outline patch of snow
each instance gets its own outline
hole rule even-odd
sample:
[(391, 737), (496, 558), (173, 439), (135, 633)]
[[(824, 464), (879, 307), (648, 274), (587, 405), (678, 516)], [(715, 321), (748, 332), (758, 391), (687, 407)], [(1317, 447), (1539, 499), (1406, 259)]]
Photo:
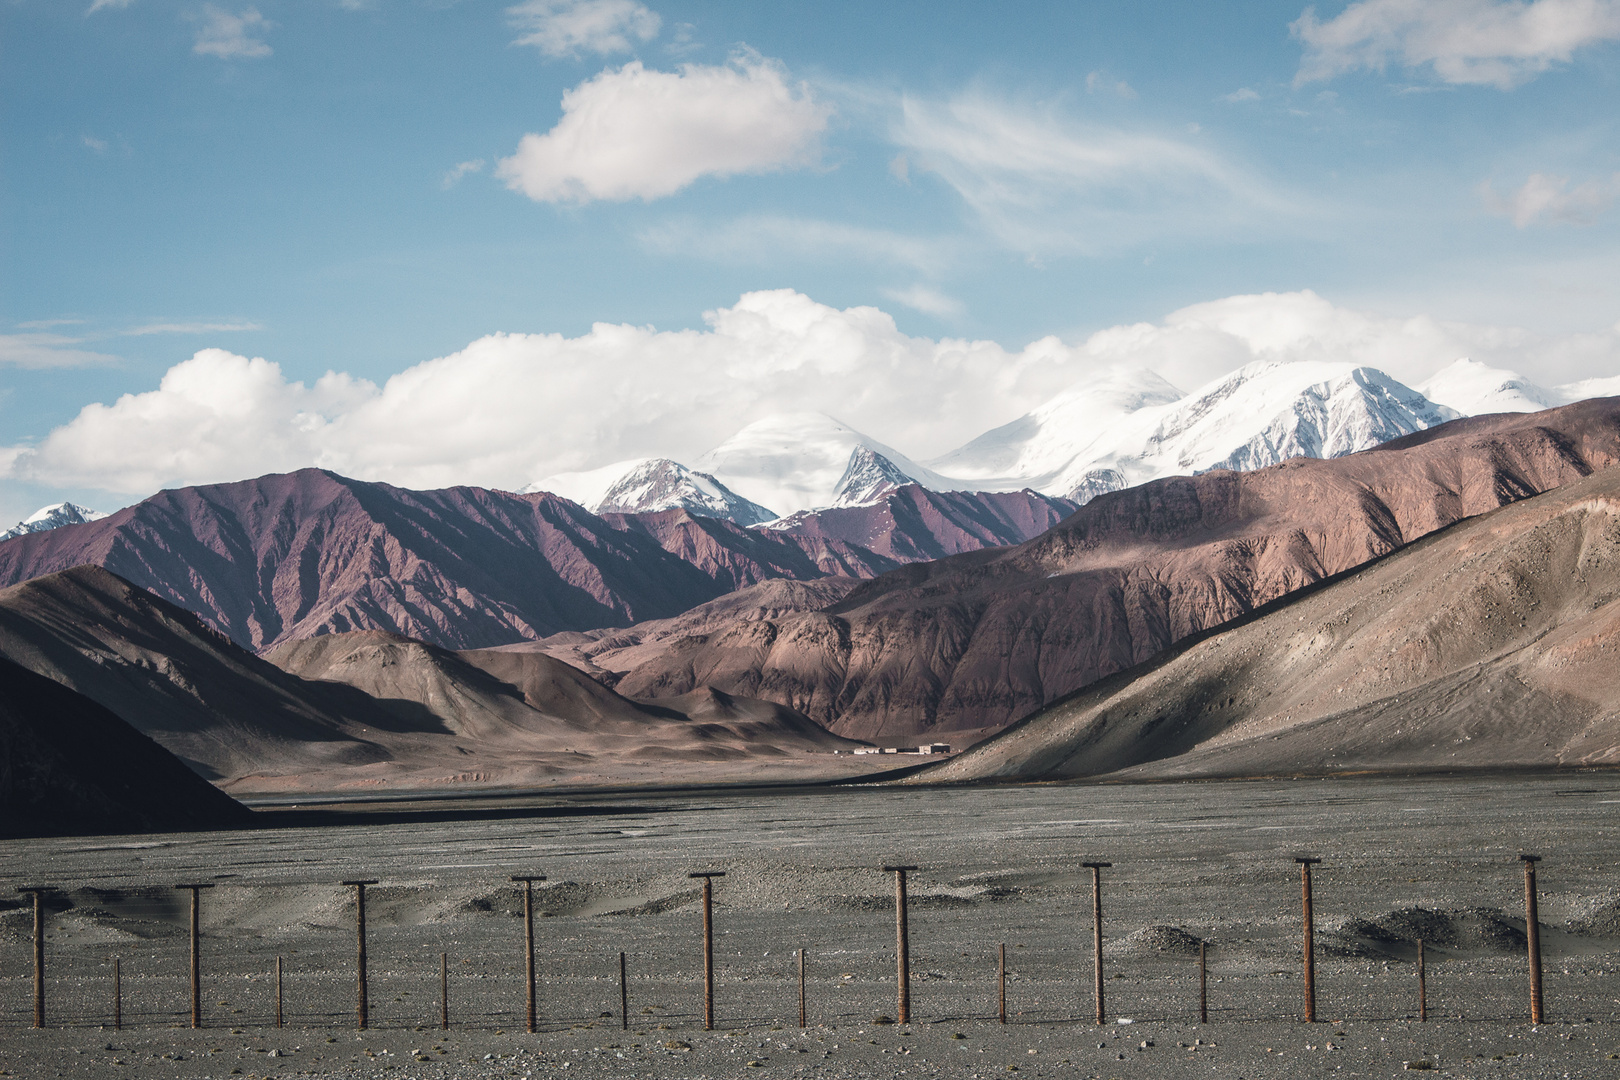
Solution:
[(1517, 373), (1506, 369), (1494, 368), (1468, 358), (1461, 358), (1437, 372), (1416, 388), (1429, 400), (1446, 406), (1465, 416), (1512, 412), (1533, 412), (1577, 398), (1567, 398), (1558, 391), (1544, 388), (1532, 383)]
[(525, 492), (548, 491), (581, 504), (594, 513), (643, 513), (682, 508), (699, 515), (727, 519), (746, 526), (776, 519), (777, 513), (738, 495), (710, 474), (696, 471), (668, 458), (632, 459), (584, 472), (560, 474), (528, 486)]
[(1, 541), (32, 533), (48, 531), (67, 525), (85, 523), (105, 518), (107, 514), (70, 502), (64, 502), (44, 507), (0, 535)]

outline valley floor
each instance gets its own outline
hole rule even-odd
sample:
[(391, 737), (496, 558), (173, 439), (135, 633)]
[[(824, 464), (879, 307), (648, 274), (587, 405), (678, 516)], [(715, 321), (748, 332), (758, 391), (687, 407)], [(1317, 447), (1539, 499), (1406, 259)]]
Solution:
[[(1206, 1077), (1390, 1076), (1425, 1063), (1453, 1077), (1606, 1076), (1620, 1066), (1620, 777), (1592, 773), (1510, 778), (1391, 778), (920, 790), (882, 788), (579, 798), (479, 819), (416, 807), (274, 816), (277, 827), (251, 831), (0, 843), (5, 904), (18, 884), (60, 888), (49, 912), (47, 1030), (31, 1032), (30, 910), (0, 908), (0, 1073), (15, 1077), (953, 1076)], [(1521, 850), (1539, 853), (1548, 1023), (1531, 1028), (1523, 946)], [(1300, 1023), (1299, 880), (1294, 854), (1321, 855), (1316, 877), (1319, 1024)], [(913, 1024), (873, 1024), (895, 1014), (893, 880), (880, 866), (917, 863), (909, 882)], [(1081, 859), (1112, 862), (1103, 875), (1109, 1024), (1091, 1024), (1090, 891)], [(523, 1032), (523, 923), (514, 872), (549, 875), (536, 889), (540, 1033)], [(354, 904), (341, 879), (378, 878), (368, 895), (371, 1030), (354, 1030)], [(726, 869), (715, 885), (716, 1031), (702, 1030), (700, 896), (690, 870)], [(204, 1030), (187, 1029), (187, 911), (180, 881), (213, 881), (201, 907)], [(1412, 927), (1427, 935), (1429, 1022), (1417, 1020)], [(1208, 941), (1210, 1024), (1198, 1025), (1194, 938)], [(808, 948), (807, 1031), (798, 1030), (796, 949)], [(111, 1030), (111, 959), (122, 963), (124, 1031)], [(997, 1023), (997, 948), (1006, 944), (1008, 1025)], [(449, 961), (451, 1029), (440, 1031), (440, 953)], [(273, 1027), (275, 957), (283, 961), (286, 1028)], [(620, 1028), (618, 952), (627, 953), (629, 1029)]]

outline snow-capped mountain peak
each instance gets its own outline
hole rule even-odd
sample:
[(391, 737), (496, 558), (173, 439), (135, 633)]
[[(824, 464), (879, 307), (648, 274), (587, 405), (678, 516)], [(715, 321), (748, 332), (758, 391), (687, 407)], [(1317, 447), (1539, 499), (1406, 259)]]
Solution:
[(772, 507), (785, 516), (798, 511), (830, 506), (836, 503), (853, 455), (860, 447), (872, 451), (908, 480), (939, 491), (961, 488), (961, 484), (920, 465), (899, 452), (823, 413), (772, 414), (748, 425), (696, 461), (696, 467), (712, 475), (734, 491), (758, 503)]
[(668, 458), (643, 458), (624, 461), (585, 472), (559, 474), (527, 486), (526, 492), (547, 491), (579, 503), (594, 513), (641, 513), (683, 508), (695, 514), (728, 519), (745, 526), (775, 519), (778, 514), (737, 494), (710, 474), (698, 472)]
[(858, 446), (851, 454), (845, 472), (838, 484), (832, 505), (840, 507), (868, 505), (877, 502), (890, 492), (913, 481), (887, 458), (866, 446)]
[(47, 531), (67, 525), (89, 522), (104, 518), (107, 514), (70, 502), (64, 502), (44, 507), (0, 535), (0, 541), (31, 533)]
[(1481, 415), (1493, 413), (1538, 411), (1561, 403), (1562, 395), (1537, 385), (1510, 370), (1492, 367), (1468, 358), (1461, 358), (1437, 372), (1416, 388), (1430, 400), (1449, 407), (1463, 415)]

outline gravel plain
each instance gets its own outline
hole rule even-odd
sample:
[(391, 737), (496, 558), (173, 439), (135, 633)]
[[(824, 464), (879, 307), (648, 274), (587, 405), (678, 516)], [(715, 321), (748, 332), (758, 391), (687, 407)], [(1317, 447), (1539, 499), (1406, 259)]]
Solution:
[[(5, 842), (0, 851), (0, 1077), (534, 1077), (905, 1076), (1246, 1077), (1433, 1075), (1533, 1077), (1620, 1076), (1620, 774), (1587, 772), (1556, 775), (910, 789), (880, 787), (488, 799), (462, 813), (452, 804), (279, 811), (258, 831)], [(1538, 852), (1548, 1022), (1529, 1025), (1520, 851)], [(1293, 855), (1317, 854), (1318, 1024), (1300, 1023), (1300, 880)], [(910, 879), (911, 1024), (878, 1023), (896, 1016), (893, 878), (878, 867), (915, 863)], [(47, 884), (47, 1028), (32, 1031), (31, 910), (15, 886)], [(700, 892), (689, 871), (715, 868), (716, 1030), (703, 1030)], [(1081, 861), (1102, 860), (1108, 1024), (1092, 1022), (1090, 878)], [(535, 891), (539, 1032), (525, 1032), (521, 872), (549, 876)], [(379, 879), (367, 892), (370, 1028), (356, 1031), (352, 877)], [(188, 1028), (188, 895), (172, 886), (202, 880), (202, 1030)], [(1429, 1019), (1417, 1021), (1416, 936), (1426, 939)], [(1197, 1024), (1199, 941), (1208, 947), (1209, 1024)], [(798, 1028), (797, 949), (807, 950), (807, 1029)], [(1008, 1024), (998, 1023), (998, 949), (1006, 945)], [(284, 1028), (274, 1027), (275, 958), (282, 958)], [(122, 1030), (112, 1029), (114, 957), (122, 979)], [(450, 1027), (441, 1029), (441, 953), (448, 968)], [(619, 952), (626, 952), (628, 1017), (620, 1016)]]

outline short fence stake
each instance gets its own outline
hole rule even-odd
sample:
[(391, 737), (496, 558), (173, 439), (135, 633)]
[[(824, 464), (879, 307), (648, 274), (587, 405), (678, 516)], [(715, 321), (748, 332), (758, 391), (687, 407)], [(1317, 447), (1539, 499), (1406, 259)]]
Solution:
[(798, 959), (799, 1019), (799, 1026), (802, 1030), (807, 1027), (806, 991), (806, 950), (801, 946)]
[(622, 950), (619, 954), (619, 976), (621, 995), (621, 1030), (628, 1030), (628, 1000), (626, 966), (626, 955)]
[(1198, 966), (1199, 978), (1199, 1024), (1208, 1024), (1207, 995), (1207, 942), (1200, 941)]
[(275, 962), (275, 1026), (279, 1029), (283, 1027), (283, 961), (281, 956), (277, 956)]
[(1426, 1021), (1426, 973), (1424, 939), (1420, 938), (1417, 941), (1418, 1011), (1418, 1017), (1420, 1021)]
[(366, 886), (378, 884), (377, 879), (343, 880), (342, 885), (356, 887), (357, 915), (357, 1027), (363, 1030), (368, 1026), (367, 968), (367, 952), (365, 907)]
[(998, 982), (998, 1000), (999, 1022), (1004, 1025), (1007, 1021), (1006, 998), (1006, 963), (1005, 942), (999, 945)]
[(196, 1029), (201, 1028), (200, 961), (199, 907), (200, 890), (215, 887), (212, 883), (189, 883), (175, 885), (176, 890), (189, 890), (191, 897), (190, 920), (190, 968), (191, 990), (191, 1028)]
[(1542, 861), (1539, 855), (1522, 854), (1518, 857), (1523, 861), (1525, 881), (1526, 929), (1531, 997), (1531, 1024), (1541, 1024), (1544, 1020), (1541, 959), (1539, 941), (1539, 928), (1535, 863)]
[(121, 1030), (121, 967), (120, 958), (115, 957), (113, 961), (113, 1026), (115, 1031)]
[(447, 952), (441, 952), (441, 1030), (449, 1030), (448, 984), (448, 969)]
[(34, 925), (33, 946), (34, 970), (34, 1009), (33, 1028), (38, 1029), (44, 1028), (45, 1003), (44, 914), (42, 898), (49, 886), (20, 886), (15, 890), (19, 893), (31, 893), (33, 897)]
[(909, 953), (906, 876), (908, 871), (916, 870), (917, 866), (884, 866), (883, 871), (895, 873), (896, 894), (897, 968), (898, 1000), (897, 1005), (897, 1023), (909, 1024), (910, 1001), (909, 982)]
[(531, 875), (511, 875), (510, 880), (514, 882), (522, 882), (524, 886), (524, 902), (527, 992), (526, 999), (527, 1032), (532, 1033), (536, 1032), (536, 976), (535, 969), (532, 886), (535, 881), (546, 881), (545, 876)]
[(1102, 912), (1100, 886), (1100, 869), (1112, 867), (1110, 862), (1083, 862), (1082, 866), (1092, 870), (1093, 899), (1094, 986), (1095, 1000), (1095, 1022), (1099, 1025), (1105, 1024), (1105, 992), (1104, 988)]
[(1311, 866), (1322, 862), (1318, 857), (1295, 857), (1295, 861), (1301, 868), (1303, 920), (1304, 1019), (1307, 1023), (1315, 1022), (1315, 1003), (1314, 924), (1312, 900), (1312, 885)]
[(704, 959), (704, 1030), (712, 1030), (714, 1026), (714, 979), (712, 929), (712, 878), (726, 876), (724, 871), (689, 872), (688, 878), (701, 878), (703, 882), (702, 895), (703, 911)]

